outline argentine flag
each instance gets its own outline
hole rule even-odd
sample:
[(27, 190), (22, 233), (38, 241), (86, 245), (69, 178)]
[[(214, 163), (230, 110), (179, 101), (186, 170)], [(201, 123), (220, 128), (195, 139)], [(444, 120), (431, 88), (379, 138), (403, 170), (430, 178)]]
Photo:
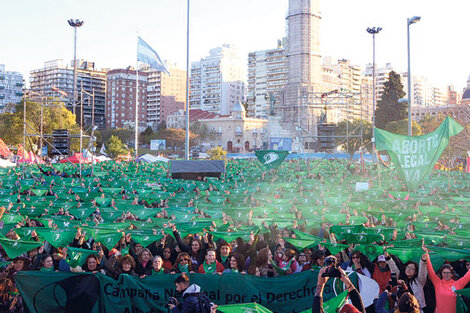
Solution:
[(159, 71), (164, 72), (170, 75), (170, 74), (164, 63), (161, 60), (157, 52), (141, 38), (139, 36), (138, 39), (137, 60), (147, 64), (152, 68)]

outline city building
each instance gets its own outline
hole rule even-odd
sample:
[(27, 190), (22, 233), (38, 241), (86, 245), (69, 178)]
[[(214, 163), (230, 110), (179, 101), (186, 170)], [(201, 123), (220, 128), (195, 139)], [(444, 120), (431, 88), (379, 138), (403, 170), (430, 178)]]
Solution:
[[(114, 69), (107, 72), (107, 77), (106, 110), (106, 128), (134, 128), (136, 111), (135, 112), (136, 102), (136, 71), (130, 67), (123, 69)], [(139, 131), (143, 131), (148, 126), (147, 119), (147, 97), (148, 73), (139, 71), (138, 76), (138, 115)]]
[[(388, 81), (390, 72), (394, 70), (391, 64), (392, 63), (386, 63), (384, 67), (376, 67), (376, 102), (380, 101), (384, 90), (384, 84)], [(366, 68), (364, 72), (364, 76), (369, 77), (372, 79), (373, 73), (373, 64), (370, 63), (366, 65)]]
[(247, 103), (248, 107), (246, 116), (266, 119), (270, 112), (270, 94), (276, 98), (276, 103), (280, 103), (281, 99), (281, 94), (287, 82), (287, 76), (288, 66), (286, 48), (287, 38), (278, 41), (278, 47), (273, 49), (250, 52), (248, 56), (248, 66)]
[(267, 133), (267, 126), (268, 120), (264, 119), (258, 119), (246, 117), (246, 113), (245, 109), (241, 103), (237, 102), (232, 108), (231, 114), (222, 116), (200, 119), (199, 122), (206, 125), (213, 136), (208, 141), (210, 142), (203, 142), (202, 145), (209, 146), (220, 146), (226, 151), (234, 153), (239, 153), (250, 152), (256, 149), (267, 147), (268, 142)]
[[(436, 86), (425, 77), (423, 76), (412, 76), (412, 86), (411, 90), (412, 94), (412, 106), (431, 106), (446, 105), (448, 100), (448, 95), (447, 90)], [(404, 87), (405, 97), (408, 98), (408, 72), (401, 73), (401, 81)]]
[(190, 75), (190, 107), (193, 109), (200, 109), (225, 115), (230, 113), (234, 105), (239, 101), (243, 101), (244, 95), (245, 65), (243, 60), (239, 55), (237, 50), (232, 46), (225, 44), (221, 47), (211, 49), (208, 56), (198, 61), (192, 63)]
[[(186, 129), (186, 116), (184, 110), (180, 110), (168, 115), (166, 120), (167, 128), (175, 128)], [(190, 124), (198, 121), (204, 119), (210, 119), (221, 116), (215, 113), (198, 109), (190, 109), (189, 120)]]
[(453, 105), (460, 104), (462, 96), (462, 93), (456, 91), (453, 85), (451, 85), (447, 87), (447, 105)]
[[(79, 114), (81, 105), (83, 105), (83, 120), (85, 128), (94, 125), (104, 129), (106, 122), (105, 114), (106, 100), (106, 69), (96, 69), (94, 62), (82, 60), (77, 60), (77, 100), (73, 101), (74, 70), (72, 61), (70, 65), (66, 65), (62, 59), (45, 62), (43, 68), (30, 71), (30, 87), (31, 91), (29, 96), (33, 98), (56, 98), (61, 99), (65, 102), (68, 109), (77, 115), (77, 121), (80, 122)], [(83, 94), (83, 101), (80, 100)], [(84, 92), (81, 92), (82, 88)]]
[(0, 113), (5, 113), (7, 103), (15, 105), (21, 103), (23, 92), (24, 82), (22, 74), (18, 72), (6, 71), (5, 66), (6, 65), (0, 64)]
[(167, 116), (171, 115), (185, 108), (186, 100), (186, 71), (178, 68), (174, 65), (170, 65), (168, 68), (171, 75), (157, 71), (148, 71), (148, 78), (147, 101), (147, 121), (151, 127), (155, 129), (160, 123), (167, 120)]

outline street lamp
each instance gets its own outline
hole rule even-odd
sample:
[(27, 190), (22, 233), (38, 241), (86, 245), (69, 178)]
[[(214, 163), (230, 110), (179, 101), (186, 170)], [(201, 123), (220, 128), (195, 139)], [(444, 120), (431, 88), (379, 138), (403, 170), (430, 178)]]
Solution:
[(410, 25), (414, 24), (420, 21), (421, 17), (419, 16), (415, 16), (407, 19), (407, 40), (408, 68), (408, 136), (412, 136), (412, 103), (411, 86), (411, 82), (410, 61)]
[(372, 34), (373, 40), (373, 74), (372, 72), (373, 80), (373, 114), (372, 118), (373, 118), (372, 140), (372, 157), (375, 158), (375, 122), (376, 100), (376, 63), (375, 58), (376, 60), (375, 51), (375, 35), (379, 33), (382, 29), (381, 27), (374, 27), (370, 28), (367, 28), (367, 33)]
[(74, 28), (74, 66), (73, 77), (74, 81), (73, 82), (73, 102), (72, 106), (73, 110), (72, 109), (73, 114), (75, 114), (76, 100), (76, 89), (77, 77), (76, 73), (77, 67), (76, 50), (77, 40), (77, 28), (82, 26), (84, 23), (84, 21), (80, 21), (79, 19), (70, 19), (67, 21), (70, 26)]
[(185, 119), (186, 128), (185, 137), (185, 160), (189, 160), (190, 138), (189, 122), (190, 120), (190, 105), (189, 100), (190, 102), (189, 91), (190, 86), (189, 69), (189, 55), (190, 47), (189, 43), (190, 35), (190, 0), (187, 0), (187, 19), (186, 54), (186, 101), (185, 108), (186, 112)]

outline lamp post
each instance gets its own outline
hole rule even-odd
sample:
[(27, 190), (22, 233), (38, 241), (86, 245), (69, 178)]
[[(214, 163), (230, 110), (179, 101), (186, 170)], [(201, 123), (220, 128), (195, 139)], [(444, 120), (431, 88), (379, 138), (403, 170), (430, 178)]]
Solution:
[(189, 87), (190, 82), (189, 75), (189, 42), (190, 26), (189, 21), (190, 23), (190, 0), (187, 0), (187, 34), (186, 43), (187, 47), (186, 52), (186, 103), (185, 110), (186, 108), (185, 122), (186, 126), (185, 147), (185, 160), (189, 160), (190, 139), (189, 122), (190, 118), (189, 113), (190, 115), (189, 91), (190, 85)]
[(372, 140), (372, 157), (375, 158), (375, 122), (376, 100), (376, 68), (375, 43), (375, 35), (379, 33), (382, 29), (381, 27), (374, 27), (370, 28), (367, 28), (367, 33), (372, 34), (373, 40), (373, 74), (372, 72), (373, 80), (373, 114), (372, 119), (373, 119)]
[(419, 16), (415, 16), (407, 19), (407, 44), (408, 66), (408, 136), (412, 136), (412, 103), (411, 86), (411, 82), (410, 61), (410, 25), (411, 25), (420, 21), (421, 17)]
[(77, 28), (80, 27), (84, 24), (84, 21), (80, 21), (79, 19), (70, 19), (67, 21), (70, 26), (74, 28), (74, 58), (73, 85), (73, 97), (72, 110), (73, 114), (75, 114), (76, 100), (76, 89), (77, 77), (76, 73), (77, 67), (76, 53), (77, 37)]

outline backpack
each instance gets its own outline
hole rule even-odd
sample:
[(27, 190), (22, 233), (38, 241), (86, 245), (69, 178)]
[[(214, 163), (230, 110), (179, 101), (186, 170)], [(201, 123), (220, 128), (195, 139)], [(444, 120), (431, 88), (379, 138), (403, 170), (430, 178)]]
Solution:
[(199, 312), (202, 313), (210, 313), (211, 311), (211, 307), (212, 305), (207, 295), (203, 293), (190, 293), (192, 294), (188, 294), (188, 295), (196, 297), (198, 301), (200, 310)]

